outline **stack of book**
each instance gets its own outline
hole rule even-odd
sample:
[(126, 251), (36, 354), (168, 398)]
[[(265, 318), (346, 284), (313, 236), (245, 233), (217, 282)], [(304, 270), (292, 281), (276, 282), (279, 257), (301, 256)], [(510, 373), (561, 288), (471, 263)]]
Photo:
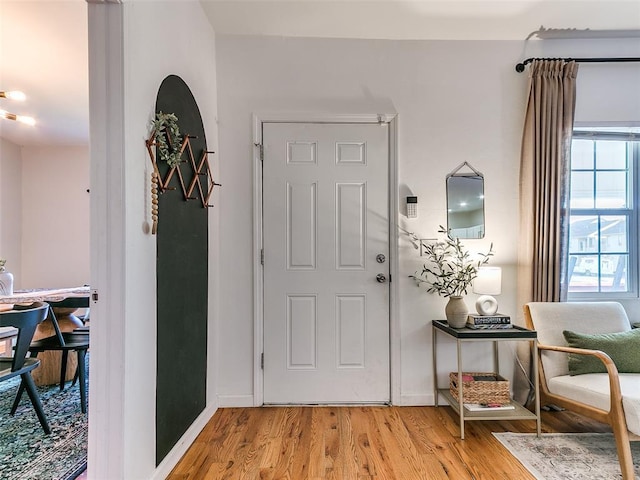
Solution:
[(467, 327), (474, 329), (492, 329), (511, 328), (510, 316), (497, 313), (493, 315), (487, 315), (469, 314), (467, 322)]
[(475, 404), (465, 403), (464, 406), (467, 410), (472, 411), (490, 411), (511, 410), (515, 410), (515, 406), (511, 404), (490, 404), (492, 403), (486, 404)]

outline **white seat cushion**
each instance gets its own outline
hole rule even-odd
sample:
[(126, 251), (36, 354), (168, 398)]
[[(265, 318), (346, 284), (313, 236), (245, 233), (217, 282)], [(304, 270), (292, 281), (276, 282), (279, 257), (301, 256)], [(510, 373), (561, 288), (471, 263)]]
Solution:
[[(610, 407), (609, 382), (607, 374), (601, 373), (571, 376), (567, 375), (550, 378), (547, 383), (550, 392), (603, 410), (608, 411)], [(623, 404), (628, 430), (635, 434), (640, 435), (640, 374), (619, 374), (621, 388), (623, 399)]]

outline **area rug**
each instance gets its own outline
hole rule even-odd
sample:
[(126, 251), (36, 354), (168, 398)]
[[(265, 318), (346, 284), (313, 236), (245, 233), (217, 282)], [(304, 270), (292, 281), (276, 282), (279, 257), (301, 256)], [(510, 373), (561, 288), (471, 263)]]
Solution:
[(78, 384), (72, 387), (69, 381), (61, 392), (57, 386), (37, 387), (52, 432), (49, 436), (44, 433), (26, 392), (24, 393), (15, 416), (9, 414), (19, 383), (19, 377), (5, 382), (0, 383), (0, 480), (25, 480), (30, 479), (45, 480), (68, 480), (76, 478), (86, 467), (88, 426), (87, 415), (80, 412), (80, 398)]
[[(613, 435), (605, 433), (562, 433), (544, 434), (539, 438), (534, 434), (506, 433), (492, 433), (530, 472), (537, 480), (610, 480), (622, 478)], [(631, 442), (631, 447), (634, 463), (636, 479), (640, 479), (640, 442)]]

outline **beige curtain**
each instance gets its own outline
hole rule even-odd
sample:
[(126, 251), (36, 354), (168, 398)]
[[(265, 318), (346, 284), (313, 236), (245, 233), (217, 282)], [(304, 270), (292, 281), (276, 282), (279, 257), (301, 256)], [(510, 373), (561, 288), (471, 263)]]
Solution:
[[(570, 150), (575, 107), (577, 63), (560, 60), (534, 60), (529, 69), (529, 94), (522, 139), (520, 175), (520, 221), (518, 271), (518, 323), (524, 324), (522, 306), (529, 301), (562, 301), (566, 299), (566, 249), (568, 245), (568, 211)], [(530, 352), (524, 342), (519, 342), (517, 374), (514, 379), (514, 393), (518, 401), (525, 401), (530, 390), (528, 373), (531, 361)]]

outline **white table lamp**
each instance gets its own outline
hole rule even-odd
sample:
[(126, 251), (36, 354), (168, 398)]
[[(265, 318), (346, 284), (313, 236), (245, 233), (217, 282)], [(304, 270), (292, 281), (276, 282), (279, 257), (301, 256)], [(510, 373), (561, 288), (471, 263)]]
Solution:
[(495, 267), (483, 266), (478, 269), (478, 273), (473, 283), (473, 293), (480, 294), (475, 304), (478, 314), (483, 315), (493, 315), (497, 312), (498, 306), (497, 300), (492, 296), (501, 294), (501, 280), (502, 272), (500, 267)]

